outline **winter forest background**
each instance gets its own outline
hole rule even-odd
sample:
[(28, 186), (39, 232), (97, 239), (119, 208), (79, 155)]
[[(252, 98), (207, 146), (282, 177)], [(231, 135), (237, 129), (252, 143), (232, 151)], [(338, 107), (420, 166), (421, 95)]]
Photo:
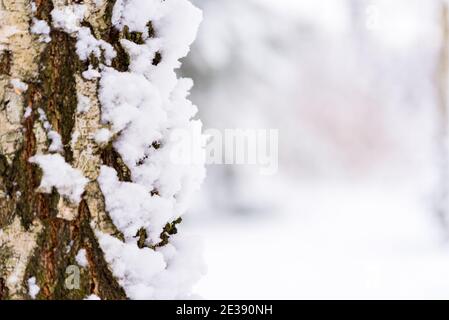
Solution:
[(449, 229), (446, 223), (445, 134), (447, 86), (444, 12), (443, 1), (415, 0), (221, 0), (197, 0), (193, 3), (204, 10), (204, 19), (197, 39), (183, 65), (182, 74), (195, 79), (191, 99), (198, 106), (205, 128), (274, 128), (280, 130), (279, 173), (273, 176), (261, 176), (253, 166), (209, 166), (207, 179), (183, 229), (203, 236), (208, 273), (195, 288), (195, 293), (210, 298), (449, 298)]

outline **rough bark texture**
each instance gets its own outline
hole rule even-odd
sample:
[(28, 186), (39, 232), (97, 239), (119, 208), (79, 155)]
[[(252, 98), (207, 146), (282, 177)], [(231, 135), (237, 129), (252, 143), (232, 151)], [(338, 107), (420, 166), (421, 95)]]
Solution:
[[(111, 27), (111, 14), (114, 1), (106, 1), (100, 6), (95, 6), (93, 1), (35, 0), (36, 12), (32, 12), (30, 0), (0, 0), (0, 27), (15, 26), (17, 32), (3, 40), (4, 50), (0, 51), (0, 299), (30, 299), (27, 280), (34, 276), (40, 289), (36, 299), (81, 299), (93, 293), (103, 299), (126, 299), (124, 291), (113, 277), (95, 237), (92, 226), (110, 234), (120, 235), (105, 211), (103, 197), (96, 181), (100, 165), (104, 164), (114, 167), (123, 181), (130, 181), (130, 174), (117, 152), (109, 145), (101, 147), (93, 141), (92, 135), (100, 126), (100, 106), (97, 96), (98, 80), (85, 80), (80, 74), (91, 64), (95, 66), (101, 61), (94, 57), (85, 62), (81, 62), (75, 51), (76, 40), (67, 33), (52, 29), (50, 43), (39, 42), (39, 36), (29, 32), (33, 17), (46, 21), (51, 26), (51, 11), (58, 6), (82, 2), (90, 8), (88, 18), (83, 22), (98, 39), (103, 39), (114, 46), (117, 56), (111, 65), (118, 70), (127, 70), (129, 59), (119, 42), (122, 37), (139, 43), (139, 33), (120, 32)], [(28, 161), (35, 153), (48, 151), (49, 142), (38, 111), (39, 107), (43, 110), (53, 129), (60, 134), (64, 146), (63, 155), (67, 163), (80, 170), (90, 181), (79, 205), (75, 205), (58, 194), (56, 190), (49, 194), (40, 193), (36, 190), (40, 184), (42, 173), (39, 168)], [(67, 278), (66, 270), (71, 265), (76, 265), (75, 256), (82, 247), (87, 251), (88, 268), (80, 268), (80, 289), (68, 289), (65, 283)], [(76, 113), (79, 93), (89, 98), (91, 107), (87, 113)], [(22, 92), (10, 84), (11, 79), (19, 79), (28, 85), (28, 89)], [(32, 110), (28, 117), (23, 117), (27, 106)], [(78, 135), (78, 139), (72, 139), (74, 132)]]

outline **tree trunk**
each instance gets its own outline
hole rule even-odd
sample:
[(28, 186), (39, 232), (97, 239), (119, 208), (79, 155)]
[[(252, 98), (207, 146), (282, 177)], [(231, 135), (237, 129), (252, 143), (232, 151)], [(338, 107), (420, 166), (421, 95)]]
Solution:
[(448, 124), (448, 97), (449, 47), (449, 16), (448, 7), (446, 3), (442, 1), (440, 22), (441, 28), (441, 44), (438, 67), (437, 80), (438, 99), (437, 126), (438, 134), (437, 138), (438, 150), (438, 185), (436, 205), (436, 212), (446, 235), (448, 234), (449, 220), (449, 198), (449, 187), (448, 183), (449, 173), (448, 135), (449, 131)]
[[(126, 299), (132, 297), (158, 297), (157, 294), (139, 295), (127, 290), (129, 279), (114, 268), (115, 259), (99, 241), (99, 234), (112, 236), (120, 243), (135, 247), (137, 254), (148, 254), (149, 250), (156, 252), (171, 242), (170, 238), (176, 231), (176, 225), (181, 220), (170, 218), (182, 212), (173, 213), (160, 232), (160, 242), (148, 241), (150, 225), (143, 223), (133, 239), (126, 235), (110, 216), (98, 178), (103, 165), (114, 169), (120, 183), (135, 184), (133, 166), (126, 162), (114, 143), (125, 129), (114, 131), (110, 122), (102, 120), (102, 104), (99, 97), (101, 75), (89, 71), (111, 69), (128, 74), (131, 59), (121, 40), (125, 39), (137, 45), (143, 45), (145, 38), (155, 37), (158, 31), (153, 29), (151, 21), (147, 22), (147, 33), (133, 30), (126, 25), (121, 28), (113, 27), (113, 12), (116, 1), (12, 0), (0, 0), (0, 299), (81, 299), (94, 295), (102, 299)], [(51, 173), (35, 155), (48, 155), (61, 156), (70, 167), (69, 172), (81, 174), (87, 182), (78, 200), (55, 181), (52, 186), (44, 185), (44, 176)], [(84, 5), (85, 12), (71, 31), (68, 17), (59, 28), (53, 10), (62, 10), (72, 5)], [(99, 53), (91, 51), (84, 60), (76, 43), (80, 41), (79, 28), (90, 31), (97, 43)], [(102, 129), (110, 130), (112, 138), (106, 141), (95, 136)], [(156, 52), (151, 62), (156, 67), (164, 58), (164, 54)], [(159, 190), (148, 188), (148, 197), (164, 197)], [(158, 141), (148, 141), (155, 153), (160, 146)], [(109, 48), (115, 49), (112, 58), (106, 55)], [(49, 34), (44, 30), (47, 24), (50, 28)], [(81, 111), (83, 104), (90, 107)]]

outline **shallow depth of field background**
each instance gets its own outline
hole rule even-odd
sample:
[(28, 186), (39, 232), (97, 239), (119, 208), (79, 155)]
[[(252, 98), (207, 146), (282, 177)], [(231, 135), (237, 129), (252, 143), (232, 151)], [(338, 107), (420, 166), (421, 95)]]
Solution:
[(181, 71), (183, 75), (193, 78), (195, 83), (191, 98), (198, 107), (205, 128), (279, 128), (279, 172), (273, 176), (262, 176), (255, 166), (209, 166), (207, 179), (183, 229), (202, 236), (208, 273), (195, 288), (195, 293), (205, 298), (261, 299), (342, 298), (449, 298), (449, 232), (435, 210), (440, 200), (438, 126), (441, 121), (437, 90), (439, 54), (442, 45), (441, 0), (195, 0), (195, 4), (204, 10), (204, 20), (197, 40)]

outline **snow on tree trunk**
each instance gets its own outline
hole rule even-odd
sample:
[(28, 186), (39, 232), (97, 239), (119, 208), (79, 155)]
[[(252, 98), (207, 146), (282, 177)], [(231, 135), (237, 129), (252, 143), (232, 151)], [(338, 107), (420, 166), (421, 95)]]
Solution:
[[(127, 299), (179, 298), (188, 296), (191, 286), (202, 274), (203, 268), (195, 241), (177, 233), (177, 227), (187, 207), (190, 194), (198, 188), (204, 176), (204, 164), (200, 161), (178, 164), (172, 158), (181, 142), (170, 137), (179, 130), (193, 135), (201, 131), (201, 122), (192, 119), (197, 109), (186, 98), (191, 85), (190, 79), (178, 79), (174, 70), (180, 66), (179, 59), (187, 55), (201, 19), (201, 12), (187, 0), (88, 0), (84, 1), (44, 0), (1, 0), (0, 5), (0, 299)], [(200, 159), (204, 158), (202, 139), (196, 139), (190, 148)]]

